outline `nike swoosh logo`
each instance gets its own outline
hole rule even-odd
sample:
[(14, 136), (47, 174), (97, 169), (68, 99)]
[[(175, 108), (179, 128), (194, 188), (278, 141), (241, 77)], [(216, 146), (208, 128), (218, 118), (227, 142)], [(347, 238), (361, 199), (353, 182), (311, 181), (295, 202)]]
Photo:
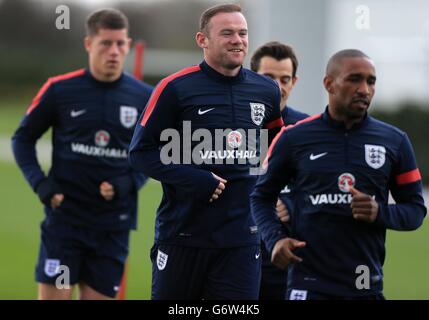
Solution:
[(258, 254), (255, 254), (255, 259), (258, 259), (260, 257), (260, 253), (256, 253)]
[(326, 152), (319, 154), (315, 155), (311, 154), (310, 156), (310, 160), (315, 160), (324, 156), (328, 154), (328, 152)]
[(70, 114), (72, 118), (77, 117), (85, 113), (86, 113), (86, 109), (81, 109), (83, 110), (77, 110), (79, 111), (72, 110)]
[(207, 110), (202, 111), (201, 108), (198, 110), (198, 115), (202, 115), (215, 109), (216, 108), (205, 109)]

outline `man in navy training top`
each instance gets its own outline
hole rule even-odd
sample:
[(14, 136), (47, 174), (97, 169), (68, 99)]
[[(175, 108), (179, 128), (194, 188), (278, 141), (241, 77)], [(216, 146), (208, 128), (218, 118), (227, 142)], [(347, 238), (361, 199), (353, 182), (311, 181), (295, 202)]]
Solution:
[[(25, 177), (44, 205), (46, 215), (41, 227), (41, 242), (35, 278), (39, 284), (39, 299), (71, 299), (74, 285), (79, 283), (80, 299), (110, 299), (116, 297), (128, 252), (130, 230), (136, 228), (137, 192), (146, 179), (142, 174), (134, 171), (128, 163), (127, 149), (139, 114), (143, 109), (150, 96), (152, 88), (123, 72), (123, 65), (129, 50), (131, 40), (128, 36), (128, 21), (124, 14), (114, 9), (105, 9), (92, 13), (87, 20), (87, 34), (84, 43), (89, 59), (89, 68), (50, 78), (42, 87), (29, 107), (12, 140), (13, 150), (17, 162)], [(35, 149), (36, 141), (52, 126), (52, 165), (46, 177), (38, 162)]]
[[(248, 45), (247, 23), (238, 5), (228, 4), (209, 8), (201, 15), (200, 30), (196, 35), (196, 43), (204, 50), (204, 60), (201, 64), (187, 68), (162, 80), (155, 89), (137, 126), (130, 148), (130, 160), (134, 168), (163, 183), (163, 197), (157, 213), (155, 229), (155, 243), (151, 252), (152, 266), (152, 299), (258, 299), (260, 275), (260, 236), (250, 212), (249, 196), (256, 180), (256, 175), (252, 175), (252, 161), (259, 158), (251, 147), (243, 151), (242, 147), (259, 145), (261, 136), (252, 134), (264, 128), (270, 129), (272, 135), (278, 132), (283, 124), (280, 113), (280, 90), (275, 82), (242, 67)], [(182, 161), (164, 161), (168, 154), (180, 154), (183, 148)], [(166, 136), (167, 132), (173, 132), (184, 141), (174, 142), (174, 134)], [(192, 152), (192, 161), (184, 161)], [(167, 146), (171, 146), (171, 152), (164, 152)]]
[[(422, 195), (422, 181), (411, 144), (406, 134), (399, 129), (368, 116), (367, 111), (375, 91), (376, 76), (373, 61), (360, 50), (348, 49), (335, 53), (328, 62), (324, 84), (329, 96), (329, 104), (324, 113), (310, 117), (289, 128), (283, 128), (270, 147), (264, 166), (268, 172), (259, 178), (251, 197), (252, 210), (274, 264), (282, 268), (289, 266), (287, 298), (293, 300), (316, 299), (383, 299), (383, 276), (382, 267), (384, 262), (386, 229), (401, 230), (415, 230), (421, 225), (426, 214), (426, 209)], [(295, 195), (294, 212), (290, 233), (282, 229), (273, 209), (280, 191), (290, 180), (294, 180)], [(397, 203), (388, 204), (389, 190)]]
[[(285, 44), (276, 41), (272, 41), (265, 44), (258, 48), (254, 53), (251, 59), (251, 69), (257, 73), (262, 74), (271, 78), (277, 82), (281, 91), (281, 101), (280, 108), (285, 126), (294, 124), (298, 121), (310, 116), (296, 110), (287, 105), (287, 100), (298, 79), (297, 73), (298, 61), (293, 48)], [(271, 262), (271, 258), (265, 248), (263, 241), (261, 245), (262, 257), (261, 283), (259, 299), (264, 300), (284, 300), (286, 295), (287, 273), (275, 266)], [(280, 220), (286, 225), (290, 219), (289, 212), (293, 212), (292, 185), (290, 184), (283, 188), (279, 196), (276, 206), (277, 214)]]

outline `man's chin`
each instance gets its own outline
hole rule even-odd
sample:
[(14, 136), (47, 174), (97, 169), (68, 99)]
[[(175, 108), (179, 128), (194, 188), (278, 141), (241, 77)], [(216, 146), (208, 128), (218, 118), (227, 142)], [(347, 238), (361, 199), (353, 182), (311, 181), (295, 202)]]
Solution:
[(239, 59), (241, 60), (239, 60), (229, 61), (225, 63), (224, 67), (227, 69), (233, 70), (239, 67), (241, 67), (244, 61), (244, 60)]
[(104, 68), (105, 70), (105, 72), (118, 72), (116, 71), (120, 69), (120, 68), (118, 64), (109, 64)]
[(359, 111), (359, 112), (362, 111), (366, 112), (369, 107), (369, 104), (362, 102), (358, 101), (360, 102), (352, 102), (350, 106), (349, 106), (351, 109)]
[(108, 79), (115, 79), (119, 77), (121, 72), (122, 71), (115, 69), (116, 70), (107, 69), (109, 70), (105, 70), (104, 75), (105, 78)]
[(366, 108), (361, 108), (359, 109), (355, 109), (351, 112), (348, 112), (348, 116), (350, 119), (357, 120), (363, 119), (365, 117), (367, 110)]
[(222, 66), (227, 70), (232, 71), (230, 72), (234, 72), (242, 65), (237, 65), (230, 64)]

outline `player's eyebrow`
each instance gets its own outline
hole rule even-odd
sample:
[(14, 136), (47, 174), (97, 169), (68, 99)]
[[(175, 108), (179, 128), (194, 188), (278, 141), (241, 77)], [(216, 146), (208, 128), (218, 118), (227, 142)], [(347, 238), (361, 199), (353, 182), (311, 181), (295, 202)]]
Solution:
[(243, 32), (247, 33), (249, 31), (246, 29), (241, 29), (237, 30), (232, 28), (225, 28), (220, 30), (221, 34), (223, 32), (229, 32), (233, 33), (234, 32), (243, 33)]
[(351, 73), (346, 76), (346, 78), (367, 78), (367, 77), (372, 80), (376, 80), (376, 76), (374, 75), (366, 76), (365, 74), (361, 73)]

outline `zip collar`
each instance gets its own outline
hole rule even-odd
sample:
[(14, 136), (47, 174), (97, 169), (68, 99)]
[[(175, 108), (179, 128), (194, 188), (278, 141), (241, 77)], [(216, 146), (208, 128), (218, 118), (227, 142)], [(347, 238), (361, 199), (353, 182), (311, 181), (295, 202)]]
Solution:
[(107, 88), (116, 86), (120, 83), (124, 76), (124, 72), (121, 72), (121, 74), (119, 78), (111, 82), (103, 81), (101, 81), (95, 78), (90, 71), (89, 68), (86, 68), (85, 71), (85, 76), (87, 76), (90, 80), (91, 81), (99, 86), (103, 87), (107, 87)]
[(208, 65), (206, 61), (204, 60), (200, 65), (201, 70), (208, 76), (218, 81), (226, 83), (237, 83), (243, 81), (245, 78), (245, 73), (243, 67), (241, 66), (239, 71), (237, 75), (235, 76), (226, 76), (220, 73)]
[(322, 115), (322, 120), (330, 126), (334, 128), (335, 128), (346, 131), (354, 131), (362, 128), (367, 125), (369, 121), (369, 117), (367, 112), (366, 112), (364, 117), (360, 122), (353, 124), (353, 126), (349, 129), (347, 129), (344, 122), (333, 119), (330, 115), (328, 110), (328, 106), (327, 105), (324, 112)]

